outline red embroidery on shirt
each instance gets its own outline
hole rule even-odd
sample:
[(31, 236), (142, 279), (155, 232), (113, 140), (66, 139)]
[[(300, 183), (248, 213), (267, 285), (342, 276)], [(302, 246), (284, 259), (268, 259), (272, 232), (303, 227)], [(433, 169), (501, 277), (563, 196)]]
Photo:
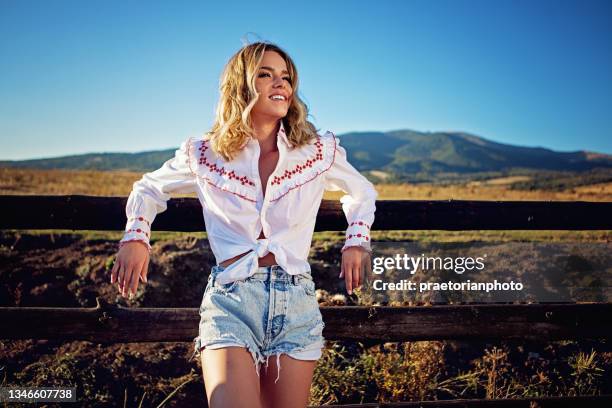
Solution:
[[(328, 170), (332, 167), (335, 161), (336, 149), (336, 139), (334, 134), (332, 133), (334, 144), (333, 150), (334, 154), (331, 162), (329, 167), (314, 175), (314, 176), (303, 183), (292, 187), (288, 189), (285, 193), (278, 197), (269, 201), (273, 202), (278, 200), (287, 194), (294, 189), (299, 187), (313, 180), (318, 176)], [(317, 154), (313, 157), (319, 157), (321, 149), (317, 145)], [(320, 144), (320, 136), (318, 136), (315, 145)], [(297, 168), (292, 170), (293, 174), (297, 171), (301, 172)], [(320, 157), (322, 158), (322, 154)]]
[(319, 136), (314, 144), (317, 149), (317, 153), (311, 158), (307, 160), (302, 164), (298, 164), (292, 170), (286, 169), (282, 176), (274, 176), (271, 185), (280, 185), (282, 180), (286, 180), (291, 179), (294, 174), (300, 173), (307, 168), (312, 167), (318, 160), (323, 160), (322, 147), (322, 143)]
[(219, 167), (214, 163), (210, 163), (205, 156), (205, 152), (208, 148), (208, 146), (204, 141), (199, 148), (200, 152), (199, 164), (205, 165), (213, 172), (223, 175), (227, 174), (229, 178), (240, 181), (242, 185), (249, 184), (247, 185), (255, 186), (255, 183), (246, 176), (239, 176), (232, 170), (228, 172), (224, 167)]
[[(356, 238), (363, 238), (366, 240), (364, 241), (369, 241), (369, 237), (367, 233), (357, 233), (355, 234), (349, 234), (347, 238), (347, 239)], [(370, 229), (370, 225), (369, 225), (363, 221), (359, 220), (350, 223), (349, 228), (353, 226), (362, 226), (367, 228)]]
[(143, 221), (148, 225), (150, 226), (151, 225), (150, 221), (141, 216), (137, 216), (139, 217), (133, 217), (128, 219), (129, 222), (136, 220)]
[(369, 225), (362, 221), (355, 221), (351, 223), (350, 224), (349, 226), (357, 225), (364, 226), (369, 229), (370, 229), (370, 225)]
[[(354, 234), (349, 234), (347, 238), (347, 239), (354, 238), (363, 238), (367, 241), (369, 241), (369, 237), (367, 233), (358, 233)], [(349, 228), (353, 226), (357, 226), (364, 227), (370, 229), (370, 225), (361, 220), (356, 220), (358, 221), (354, 221), (349, 224)], [(348, 233), (348, 228), (347, 231)]]
[(149, 237), (149, 233), (145, 231), (140, 229), (140, 228), (135, 229), (131, 228), (133, 229), (128, 229), (124, 232), (128, 233), (131, 232), (144, 233), (145, 236)]
[[(187, 150), (188, 154), (188, 165), (191, 172), (194, 176), (204, 179), (209, 184), (221, 190), (235, 195), (248, 201), (255, 202), (257, 201), (243, 195), (218, 186), (213, 182), (206, 177), (199, 174), (192, 168), (191, 163), (191, 153), (192, 139), (189, 137)], [(239, 180), (241, 178), (236, 175), (235, 170), (228, 171), (224, 168), (219, 169), (219, 174), (223, 175), (227, 174), (231, 179)], [(202, 146), (206, 147), (200, 147), (201, 155), (203, 155), (203, 152), (209, 147), (206, 144), (207, 140), (202, 140)], [(255, 185), (251, 183), (250, 185)], [(242, 183), (243, 185), (246, 183)]]

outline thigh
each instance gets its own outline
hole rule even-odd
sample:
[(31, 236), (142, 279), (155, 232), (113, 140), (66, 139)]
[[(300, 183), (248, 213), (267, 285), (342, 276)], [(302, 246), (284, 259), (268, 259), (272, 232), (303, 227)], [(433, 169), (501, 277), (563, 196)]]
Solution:
[(263, 364), (260, 372), (261, 394), (262, 406), (266, 408), (303, 408), (308, 405), (313, 374), (318, 360), (301, 360), (295, 359), (284, 353), (280, 355), (280, 363), (282, 374), (276, 382), (278, 375), (277, 355), (271, 355), (267, 365)]
[(213, 408), (238, 407), (257, 407), (256, 401), (259, 401), (260, 387), (259, 379), (253, 367), (253, 358), (245, 347), (231, 346), (217, 349), (204, 348), (201, 352), (202, 369), (209, 407)]

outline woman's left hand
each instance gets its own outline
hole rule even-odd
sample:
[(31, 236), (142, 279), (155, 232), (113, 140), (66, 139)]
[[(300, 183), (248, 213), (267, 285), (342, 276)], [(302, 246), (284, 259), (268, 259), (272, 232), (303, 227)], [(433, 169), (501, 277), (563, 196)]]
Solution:
[(358, 288), (363, 282), (362, 269), (370, 265), (370, 253), (364, 248), (360, 246), (353, 246), (345, 249), (342, 253), (341, 269), (340, 278), (344, 276), (346, 284), (347, 291), (349, 295), (352, 294), (352, 290)]

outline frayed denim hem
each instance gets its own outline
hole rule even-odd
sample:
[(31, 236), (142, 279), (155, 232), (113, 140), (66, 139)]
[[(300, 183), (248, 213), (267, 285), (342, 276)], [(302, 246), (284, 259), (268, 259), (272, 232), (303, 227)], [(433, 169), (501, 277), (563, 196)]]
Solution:
[(254, 361), (255, 370), (258, 377), (260, 376), (259, 364), (264, 362), (264, 357), (259, 353), (257, 349), (247, 344), (234, 336), (233, 339), (223, 339), (206, 342), (202, 341), (200, 335), (193, 339), (194, 345), (194, 351), (189, 361), (192, 361), (195, 356), (201, 354), (201, 350), (209, 346), (213, 346), (212, 349), (215, 349), (232, 346), (236, 346), (246, 348), (251, 355)]

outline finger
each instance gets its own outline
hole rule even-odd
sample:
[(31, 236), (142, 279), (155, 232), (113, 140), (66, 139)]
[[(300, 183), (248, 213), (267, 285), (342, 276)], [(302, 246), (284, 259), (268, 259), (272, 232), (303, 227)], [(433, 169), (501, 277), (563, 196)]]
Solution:
[(111, 284), (114, 284), (116, 280), (117, 276), (118, 266), (118, 262), (116, 258), (113, 264), (113, 267), (111, 271), (111, 280), (110, 278)]
[(360, 286), (363, 284), (364, 276), (364, 267), (363, 258), (360, 258), (359, 263), (357, 267), (358, 279), (358, 286)]
[(119, 266), (118, 276), (117, 283), (119, 292), (121, 293), (123, 289), (124, 277), (126, 273), (126, 268), (123, 264)]
[(128, 272), (127, 266), (123, 266), (120, 271), (119, 282), (119, 291), (122, 296), (124, 292), (124, 288), (126, 277), (126, 276)]
[(121, 292), (124, 297), (126, 297), (129, 289), (129, 285), (133, 271), (133, 267), (131, 264), (124, 268), (124, 272), (123, 279), (121, 286)]
[(347, 291), (349, 295), (352, 294), (353, 286), (353, 278), (352, 267), (350, 263), (346, 265), (345, 272), (345, 279)]
[(131, 279), (132, 279), (133, 271), (134, 267), (130, 265), (127, 269), (124, 279), (124, 282), (122, 290), (122, 296), (127, 297), (129, 292)]
[(353, 288), (358, 288), (361, 284), (361, 265), (360, 263), (356, 263), (353, 268)]
[(137, 270), (138, 271), (135, 275), (135, 281), (134, 294), (136, 294), (137, 289), (140, 282), (143, 278), (143, 274), (145, 270), (145, 268), (147, 264), (147, 258), (145, 258), (145, 259)]
[(124, 288), (124, 296), (129, 296), (130, 294), (131, 289), (132, 285), (132, 281), (136, 270), (134, 266), (133, 265), (128, 269), (128, 273), (126, 274), (126, 278)]
[(148, 268), (149, 262), (149, 258), (147, 257), (145, 261), (142, 269), (140, 275), (140, 277), (143, 283), (146, 283), (147, 281)]
[(137, 267), (133, 269), (132, 274), (130, 278), (128, 290), (129, 295), (133, 294), (135, 295), (136, 293), (139, 281), (139, 277), (142, 269), (142, 265), (138, 265)]

